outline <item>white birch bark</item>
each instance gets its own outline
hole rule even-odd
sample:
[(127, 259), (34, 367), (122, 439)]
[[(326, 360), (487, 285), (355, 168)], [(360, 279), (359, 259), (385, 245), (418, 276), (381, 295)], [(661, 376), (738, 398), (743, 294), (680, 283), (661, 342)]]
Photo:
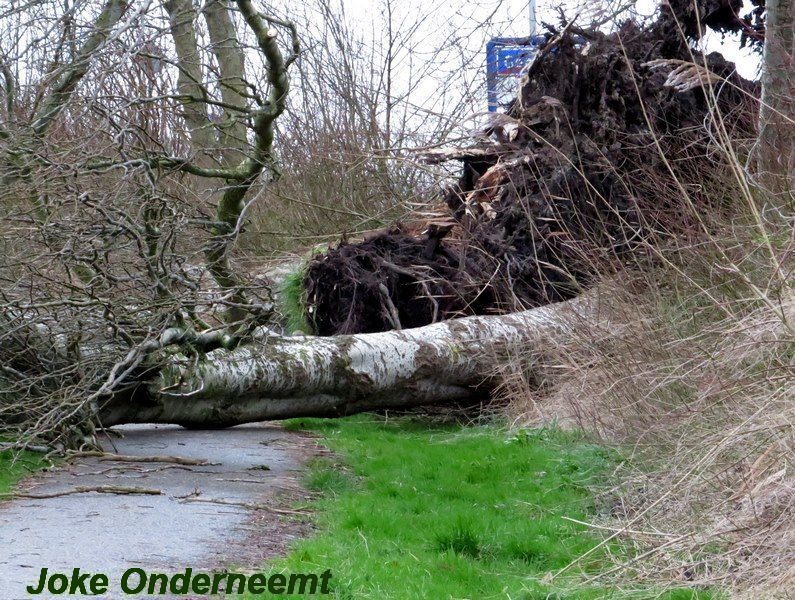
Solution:
[(511, 348), (551, 344), (565, 338), (577, 323), (592, 316), (595, 301), (587, 296), (566, 302), (503, 316), (474, 316), (402, 331), (329, 337), (270, 337), (261, 342), (229, 350), (216, 350), (198, 363), (184, 356), (173, 359), (145, 388), (131, 398), (116, 398), (104, 406), (98, 415), (104, 426), (132, 422), (157, 422), (213, 427), (302, 416), (341, 416), (374, 409), (402, 407), (464, 399), (478, 395), (495, 369), (496, 358)]

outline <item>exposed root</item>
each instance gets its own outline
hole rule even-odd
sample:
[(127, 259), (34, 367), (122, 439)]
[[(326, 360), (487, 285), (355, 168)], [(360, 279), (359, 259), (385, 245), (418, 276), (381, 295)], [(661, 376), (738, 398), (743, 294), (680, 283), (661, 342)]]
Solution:
[[(566, 26), (549, 34), (547, 42), (524, 77), (516, 99), (505, 114), (495, 117), (472, 147), (429, 150), (422, 155), (429, 163), (458, 160), (464, 165), (460, 179), (444, 191), (445, 214), (421, 226), (397, 226), (356, 243), (344, 242), (311, 260), (305, 275), (308, 317), (318, 334), (360, 333), (419, 326), (458, 316), (510, 312), (572, 298), (590, 285), (599, 271), (638, 258), (636, 250), (647, 242), (664, 243), (664, 236), (686, 234), (702, 226), (688, 205), (716, 211), (700, 188), (699, 174), (710, 164), (713, 141), (710, 122), (716, 105), (723, 115), (723, 126), (741, 132), (753, 132), (755, 115), (747, 100), (757, 93), (756, 86), (734, 74), (734, 66), (717, 54), (703, 56), (692, 52), (679, 27), (694, 20), (688, 4), (663, 13), (659, 21), (646, 29), (629, 21), (612, 34)], [(703, 25), (727, 29), (728, 2), (699, 3)], [(683, 33), (697, 37), (688, 25)]]

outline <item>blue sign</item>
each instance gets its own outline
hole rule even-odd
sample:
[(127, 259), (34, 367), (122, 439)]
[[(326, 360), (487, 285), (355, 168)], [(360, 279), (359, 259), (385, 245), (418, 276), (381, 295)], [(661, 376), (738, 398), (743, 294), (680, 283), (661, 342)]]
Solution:
[[(494, 38), (487, 43), (487, 75), (488, 109), (491, 113), (497, 111), (500, 105), (510, 100), (515, 91), (517, 81), (525, 67), (532, 63), (540, 48), (547, 40), (546, 36), (539, 35), (534, 37), (516, 38)], [(506, 98), (501, 99), (506, 93), (511, 95)]]

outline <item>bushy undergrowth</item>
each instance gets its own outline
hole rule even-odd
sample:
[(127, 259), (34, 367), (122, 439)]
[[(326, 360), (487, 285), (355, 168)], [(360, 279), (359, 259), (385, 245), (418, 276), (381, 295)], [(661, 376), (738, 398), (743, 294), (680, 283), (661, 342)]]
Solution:
[(384, 226), (393, 220), (405, 215), (416, 194), (428, 185), (420, 176), (422, 172), (399, 164), (387, 164), (373, 155), (373, 150), (364, 147), (350, 148), (340, 139), (343, 135), (362, 142), (369, 132), (352, 130), (342, 133), (320, 129), (308, 131), (301, 129), (303, 135), (311, 135), (311, 139), (284, 140), (280, 152), (284, 171), (281, 178), (269, 187), (252, 209), (249, 222), (241, 238), (241, 247), (254, 255), (268, 256), (275, 252), (291, 252), (336, 239), (342, 234), (355, 235)]

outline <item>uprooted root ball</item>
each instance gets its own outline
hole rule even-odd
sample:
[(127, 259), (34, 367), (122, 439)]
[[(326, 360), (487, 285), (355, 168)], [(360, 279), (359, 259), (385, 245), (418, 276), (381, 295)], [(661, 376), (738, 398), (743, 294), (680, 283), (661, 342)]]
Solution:
[[(462, 161), (463, 176), (445, 191), (446, 212), (412, 234), (399, 226), (357, 243), (343, 243), (312, 259), (305, 280), (309, 318), (318, 334), (368, 332), (418, 326), (459, 315), (507, 312), (569, 298), (579, 293), (605, 265), (624, 262), (641, 243), (659, 243), (664, 236), (685, 234), (699, 227), (698, 209), (715, 210), (705, 187), (714, 168), (715, 121), (736, 137), (752, 137), (754, 116), (749, 99), (757, 94), (756, 86), (734, 74), (734, 66), (717, 53), (702, 57), (674, 33), (681, 30), (665, 11), (657, 22), (646, 28), (629, 21), (612, 34), (568, 26), (551, 34), (523, 79), (517, 96), (504, 115), (496, 115), (479, 140), (469, 147), (427, 152), (424, 157), (428, 162)], [(718, 17), (723, 3), (704, 4), (705, 23), (726, 30), (726, 20)]]

